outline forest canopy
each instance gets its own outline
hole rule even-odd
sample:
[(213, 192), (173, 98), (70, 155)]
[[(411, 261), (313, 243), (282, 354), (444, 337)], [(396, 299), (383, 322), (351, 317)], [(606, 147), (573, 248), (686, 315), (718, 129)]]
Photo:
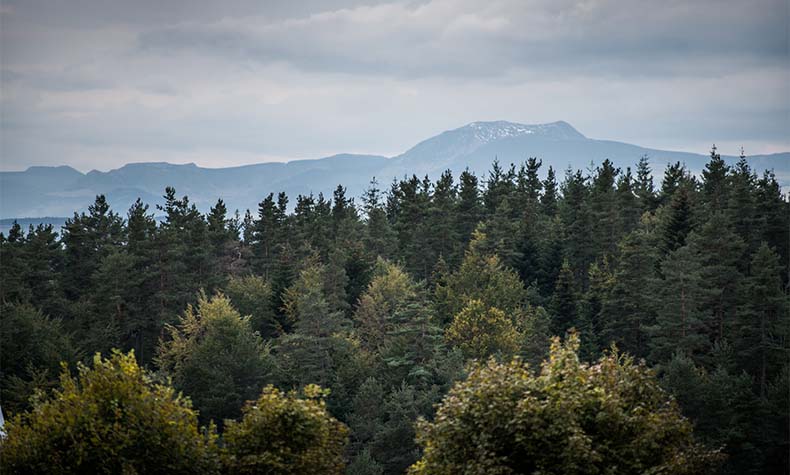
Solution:
[[(654, 180), (647, 156), (623, 171), (607, 160), (588, 171), (567, 170), (562, 178), (535, 158), (505, 168), (496, 161), (486, 176), (403, 177), (382, 190), (375, 178), (358, 203), (339, 185), (331, 197), (266, 194), (256, 210), (231, 213), (220, 199), (205, 215), (186, 197), (167, 187), (162, 205), (153, 210), (139, 199), (124, 215), (110, 208), (104, 195), (58, 230), (44, 225), (0, 233), (0, 401), (9, 421), (9, 436), (0, 444), (3, 472), (20, 473), (55, 464), (69, 474), (73, 457), (29, 451), (83, 422), (99, 431), (117, 410), (132, 417), (150, 416), (136, 433), (119, 421), (107, 450), (128, 446), (124, 436), (146, 444), (145, 431), (170, 417), (179, 420), (179, 433), (158, 441), (211, 471), (286, 473), (350, 473), (355, 474), (446, 473), (459, 462), (458, 437), (475, 434), (505, 473), (629, 473), (646, 469), (647, 458), (669, 467), (683, 459), (689, 473), (715, 466), (719, 473), (777, 473), (788, 464), (790, 320), (787, 295), (790, 234), (790, 206), (772, 172), (753, 172), (746, 157), (731, 166), (714, 152), (699, 177), (675, 162)], [(499, 428), (498, 414), (517, 405), (514, 446), (488, 448), (484, 435)], [(551, 418), (553, 439), (532, 429), (545, 415), (523, 400), (566, 402), (565, 418)], [(67, 402), (70, 396), (94, 402), (97, 410), (69, 420)], [(559, 370), (574, 372), (589, 386), (567, 387), (553, 379)], [(105, 398), (123, 393), (130, 403), (114, 410)], [(611, 433), (589, 422), (604, 417), (622, 431)], [(572, 435), (579, 451), (558, 453)], [(300, 420), (305, 433), (286, 428), (291, 420)], [(61, 370), (61, 362), (78, 371), (76, 379)], [(509, 396), (488, 401), (486, 390)], [(149, 409), (152, 396), (165, 403)], [(182, 459), (161, 457), (172, 466)], [(88, 438), (74, 446), (92, 447)]]

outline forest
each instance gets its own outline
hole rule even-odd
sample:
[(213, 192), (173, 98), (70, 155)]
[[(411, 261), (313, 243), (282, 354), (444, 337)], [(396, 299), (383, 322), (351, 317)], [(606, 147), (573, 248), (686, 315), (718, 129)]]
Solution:
[(648, 156), (623, 171), (607, 160), (586, 170), (545, 170), (537, 157), (507, 167), (495, 161), (486, 177), (446, 172), (435, 180), (411, 175), (384, 185), (375, 180), (357, 201), (340, 185), (331, 196), (288, 196), (264, 190), (257, 210), (233, 213), (220, 199), (206, 214), (172, 188), (165, 189), (164, 204), (153, 209), (139, 200), (127, 211), (111, 210), (102, 195), (83, 213), (75, 213), (60, 230), (44, 225), (0, 233), (0, 398), (8, 435), (0, 444), (0, 471), (7, 473), (347, 473), (352, 475), (474, 473), (625, 473), (786, 474), (790, 449), (790, 308), (787, 294), (790, 256), (790, 206), (773, 172), (752, 170), (746, 157), (730, 166), (713, 149), (705, 169), (697, 177), (677, 162), (654, 178)]

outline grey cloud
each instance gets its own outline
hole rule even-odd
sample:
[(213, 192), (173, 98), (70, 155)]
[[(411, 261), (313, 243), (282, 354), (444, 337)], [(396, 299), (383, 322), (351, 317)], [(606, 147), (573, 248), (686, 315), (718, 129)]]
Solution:
[(588, 2), (548, 1), (488, 2), (497, 8), (480, 8), (477, 2), (435, 0), (425, 5), (383, 5), (316, 14), (305, 18), (273, 21), (265, 17), (236, 18), (207, 23), (189, 22), (143, 32), (139, 38), (139, 47), (146, 52), (176, 53), (190, 50), (241, 60), (288, 63), (302, 70), (393, 75), (403, 77), (444, 76), (497, 76), (509, 70), (625, 75), (654, 74), (671, 75), (694, 74), (718, 74), (732, 67), (759, 67), (772, 64), (787, 64), (787, 19), (775, 13), (786, 7), (784, 0), (671, 2), (619, 1)]
[(531, 123), (566, 120), (590, 137), (615, 139), (657, 147), (698, 151), (699, 143), (728, 140), (768, 148), (790, 148), (790, 67), (787, 38), (787, 0), (616, 1), (612, 0), (428, 0), (417, 2), (345, 1), (185, 1), (4, 1), (0, 32), (2, 92), (0, 122), (2, 169), (19, 169), (31, 164), (79, 164), (81, 169), (116, 167), (129, 160), (196, 161), (203, 165), (239, 163), (276, 158), (310, 158), (340, 152), (394, 154), (428, 136), (476, 120), (508, 120)]

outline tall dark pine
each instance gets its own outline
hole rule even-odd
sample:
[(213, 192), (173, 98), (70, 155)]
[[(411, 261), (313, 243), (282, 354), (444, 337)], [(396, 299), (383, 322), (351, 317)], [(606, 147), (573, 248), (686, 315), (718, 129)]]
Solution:
[(424, 232), (427, 234), (427, 243), (430, 249), (429, 263), (433, 269), (440, 258), (443, 258), (453, 266), (457, 265), (460, 261), (463, 249), (458, 244), (457, 231), (455, 227), (456, 204), (458, 191), (453, 179), (451, 171), (447, 169), (435, 183), (428, 209)]
[(651, 212), (655, 210), (659, 203), (654, 184), (652, 172), (649, 162), (649, 156), (643, 155), (638, 162), (636, 178), (633, 186), (635, 195), (637, 196), (642, 212)]
[(266, 198), (259, 203), (257, 219), (253, 223), (252, 240), (251, 245), (253, 257), (253, 268), (255, 272), (267, 278), (271, 278), (272, 273), (276, 265), (280, 246), (285, 238), (284, 232), (285, 224), (285, 208), (287, 204), (287, 197), (282, 193), (275, 203), (274, 194), (270, 193)]
[(195, 205), (190, 203), (187, 197), (177, 198), (173, 187), (166, 187), (165, 204), (157, 208), (165, 213), (165, 219), (158, 234), (159, 253), (161, 310), (165, 314), (175, 317), (189, 303), (195, 300), (200, 289), (205, 288), (210, 271), (209, 252), (210, 247), (207, 232), (207, 224)]
[(634, 188), (635, 184), (632, 177), (630, 168), (627, 168), (625, 173), (620, 176), (617, 182), (616, 193), (616, 203), (617, 215), (616, 234), (618, 239), (634, 230), (639, 223), (641, 215), (641, 208), (638, 197), (635, 193)]
[(660, 240), (659, 244), (661, 252), (665, 255), (678, 249), (686, 244), (687, 237), (693, 228), (693, 217), (692, 194), (688, 186), (681, 186), (677, 191), (672, 194), (671, 202), (661, 210), (658, 224), (660, 236)]
[(165, 321), (160, 318), (157, 308), (160, 276), (160, 271), (157, 265), (158, 252), (157, 245), (157, 225), (153, 215), (148, 213), (149, 208), (139, 198), (129, 210), (127, 216), (128, 237), (127, 252), (131, 260), (130, 271), (126, 277), (128, 286), (126, 298), (127, 318), (120, 323), (121, 340), (124, 347), (134, 349), (137, 359), (144, 364), (148, 363), (154, 355), (156, 345)]
[(743, 276), (741, 267), (746, 246), (733, 230), (731, 225), (723, 211), (713, 214), (705, 224), (689, 240), (689, 244), (699, 256), (701, 264), (702, 285), (705, 290), (703, 304), (706, 311), (706, 323), (708, 327), (708, 335), (712, 343), (725, 340), (732, 342), (734, 336), (733, 329), (734, 320), (737, 313), (738, 297)]
[(659, 195), (659, 204), (666, 205), (671, 201), (674, 194), (683, 183), (687, 181), (687, 172), (684, 165), (679, 162), (668, 165), (664, 172), (661, 189)]
[(728, 184), (729, 167), (717, 152), (717, 149), (714, 143), (710, 153), (710, 159), (702, 172), (702, 192), (703, 202), (709, 212), (714, 212), (723, 211), (727, 209), (729, 195)]
[(604, 342), (615, 341), (620, 349), (639, 357), (647, 357), (647, 346), (646, 327), (652, 325), (654, 320), (654, 303), (650, 297), (650, 288), (656, 277), (658, 256), (655, 236), (645, 227), (641, 227), (624, 237), (619, 246), (619, 262), (615, 272), (612, 290), (604, 305), (602, 330)]
[(780, 258), (780, 264), (784, 267), (783, 282), (788, 285), (788, 262), (790, 258), (790, 206), (773, 172), (766, 172), (757, 182), (755, 201), (755, 221), (756, 231), (761, 241), (765, 241), (771, 248), (775, 249)]
[(552, 333), (556, 335), (563, 335), (570, 328), (578, 323), (577, 293), (574, 278), (574, 274), (567, 260), (566, 259), (561, 268), (557, 280), (554, 286), (554, 293), (549, 308), (552, 315), (551, 328)]
[(569, 168), (562, 186), (562, 199), (559, 209), (559, 213), (563, 228), (564, 244), (564, 254), (568, 261), (577, 281), (582, 283), (582, 288), (586, 287), (588, 277), (587, 272), (590, 264), (594, 261), (596, 254), (595, 241), (593, 237), (593, 223), (588, 202), (589, 190), (587, 184), (587, 179), (580, 171), (572, 172)]
[(790, 315), (788, 311), (788, 303), (782, 287), (782, 267), (779, 262), (779, 257), (766, 243), (762, 243), (750, 262), (750, 274), (744, 281), (745, 306), (738, 311), (734, 342), (740, 367), (751, 375), (758, 385), (760, 396), (766, 396), (770, 375), (778, 374), (788, 349), (788, 338), (790, 334)]
[(111, 249), (124, 241), (124, 230), (122, 218), (116, 213), (111, 210), (104, 195), (98, 195), (93, 203), (88, 209), (88, 213), (76, 214), (64, 224), (61, 241), (64, 246), (64, 274), (63, 287), (67, 297), (72, 300), (78, 300), (90, 287), (91, 279), (98, 268), (103, 258), (107, 256)]
[(616, 249), (618, 238), (618, 202), (615, 190), (615, 184), (620, 171), (608, 158), (596, 170), (590, 190), (590, 209), (592, 221), (596, 224), (592, 227), (592, 238), (597, 252), (612, 255)]
[(543, 182), (543, 193), (541, 197), (541, 204), (543, 212), (545, 215), (552, 217), (557, 213), (557, 201), (558, 199), (557, 194), (558, 186), (555, 173), (553, 167), (549, 166), (547, 173), (547, 177)]
[(459, 197), (456, 218), (456, 228), (460, 241), (460, 246), (465, 250), (471, 240), (472, 234), (482, 217), (482, 207), (478, 180), (476, 176), (467, 169), (460, 176)]
[(372, 253), (374, 257), (381, 256), (387, 258), (391, 256), (396, 246), (394, 239), (394, 235), (384, 207), (381, 191), (378, 187), (378, 183), (374, 177), (368, 188), (363, 195), (362, 200), (363, 205), (362, 209), (365, 217), (365, 230), (363, 240), (367, 249)]

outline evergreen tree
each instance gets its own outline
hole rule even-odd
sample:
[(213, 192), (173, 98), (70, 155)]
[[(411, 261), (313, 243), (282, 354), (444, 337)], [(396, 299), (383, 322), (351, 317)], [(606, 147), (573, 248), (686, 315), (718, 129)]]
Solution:
[(684, 186), (674, 192), (669, 203), (659, 211), (659, 232), (661, 236), (659, 247), (663, 255), (667, 254), (680, 248), (686, 244), (686, 240), (694, 225), (693, 208), (691, 192), (688, 188)]
[(376, 257), (382, 257), (387, 258), (391, 256), (396, 246), (393, 233), (384, 208), (382, 200), (381, 192), (378, 188), (378, 184), (374, 178), (362, 198), (363, 207), (366, 223), (364, 241), (366, 248)]
[(625, 173), (620, 176), (617, 182), (616, 196), (617, 221), (615, 234), (618, 241), (624, 236), (634, 230), (639, 223), (641, 215), (641, 208), (639, 202), (639, 198), (635, 195), (633, 178), (632, 177), (630, 168), (627, 168)]
[(744, 243), (733, 231), (724, 213), (714, 213), (707, 222), (694, 234), (689, 239), (689, 244), (700, 258), (701, 268), (702, 286), (705, 291), (701, 303), (707, 314), (705, 318), (710, 342), (726, 339), (732, 342), (733, 334), (732, 329), (737, 312), (738, 296), (743, 277), (741, 266), (745, 249)]
[(156, 361), (161, 370), (171, 378), (175, 387), (189, 395), (198, 411), (201, 421), (207, 423), (212, 420), (221, 426), (225, 419), (235, 419), (241, 415), (241, 409), (245, 401), (254, 399), (273, 370), (268, 348), (251, 326), (249, 316), (241, 317), (227, 298), (220, 294), (210, 299), (203, 294), (199, 299), (196, 307), (188, 306), (177, 326), (168, 326), (169, 339), (161, 341)]
[(770, 374), (778, 374), (787, 351), (790, 334), (790, 317), (788, 313), (787, 300), (782, 288), (781, 269), (777, 254), (764, 242), (754, 255), (750, 265), (750, 275), (745, 279), (744, 288), (743, 308), (739, 309), (733, 339), (740, 367), (749, 373), (756, 382), (761, 396), (767, 395)]
[[(629, 205), (618, 201), (618, 195), (615, 190), (615, 184), (620, 170), (614, 167), (613, 163), (607, 159), (597, 169), (590, 188), (590, 217), (595, 224), (592, 228), (592, 235), (588, 237), (593, 240), (594, 249), (599, 253), (613, 254), (618, 240), (618, 211), (622, 214), (627, 213), (626, 209), (618, 209), (618, 205)], [(630, 188), (630, 178), (626, 187)]]
[(592, 236), (592, 218), (589, 210), (587, 180), (579, 171), (572, 173), (569, 168), (562, 186), (562, 201), (560, 202), (559, 213), (563, 228), (564, 244), (564, 256), (568, 261), (577, 281), (586, 286), (588, 268), (595, 258), (595, 242)]
[(662, 278), (656, 281), (652, 290), (655, 300), (656, 324), (646, 329), (650, 335), (649, 345), (651, 350), (650, 357), (653, 362), (667, 362), (675, 352), (679, 351), (698, 361), (709, 347), (704, 325), (704, 310), (705, 292), (702, 281), (702, 267), (699, 256), (687, 245), (669, 254), (660, 264), (660, 271)]
[(718, 153), (714, 143), (710, 153), (710, 159), (702, 172), (702, 194), (703, 202), (709, 213), (726, 211), (729, 199), (728, 184), (728, 177), (730, 169)]
[(547, 177), (543, 182), (543, 189), (544, 191), (541, 197), (541, 204), (543, 212), (546, 215), (552, 217), (557, 213), (557, 202), (558, 200), (557, 195), (558, 185), (553, 167), (548, 166)]
[(98, 195), (93, 204), (88, 207), (88, 214), (76, 214), (64, 224), (61, 241), (64, 247), (63, 264), (64, 274), (63, 287), (66, 297), (72, 300), (78, 300), (90, 286), (90, 282), (101, 261), (112, 249), (124, 240), (123, 232), (124, 230), (122, 218), (111, 210), (104, 195)]
[(456, 227), (462, 250), (466, 248), (472, 237), (472, 233), (476, 228), (482, 217), (482, 208), (478, 180), (476, 176), (467, 169), (461, 173), (459, 190), (458, 205), (456, 216)]
[(558, 275), (549, 309), (553, 317), (551, 328), (552, 333), (556, 335), (564, 335), (566, 331), (578, 323), (577, 295), (573, 272), (567, 260), (566, 259), (563, 263)]
[(637, 173), (633, 188), (642, 212), (654, 212), (659, 203), (654, 184), (652, 172), (649, 162), (649, 156), (643, 155), (640, 159), (637, 166)]
[(646, 223), (638, 229), (632, 232), (621, 241), (619, 248), (619, 260), (611, 291), (603, 306), (602, 314), (604, 318), (602, 326), (602, 339), (604, 343), (615, 342), (620, 349), (638, 357), (646, 357), (647, 345), (645, 329), (654, 323), (654, 307), (648, 293), (656, 277), (658, 259), (655, 236), (650, 233)]

